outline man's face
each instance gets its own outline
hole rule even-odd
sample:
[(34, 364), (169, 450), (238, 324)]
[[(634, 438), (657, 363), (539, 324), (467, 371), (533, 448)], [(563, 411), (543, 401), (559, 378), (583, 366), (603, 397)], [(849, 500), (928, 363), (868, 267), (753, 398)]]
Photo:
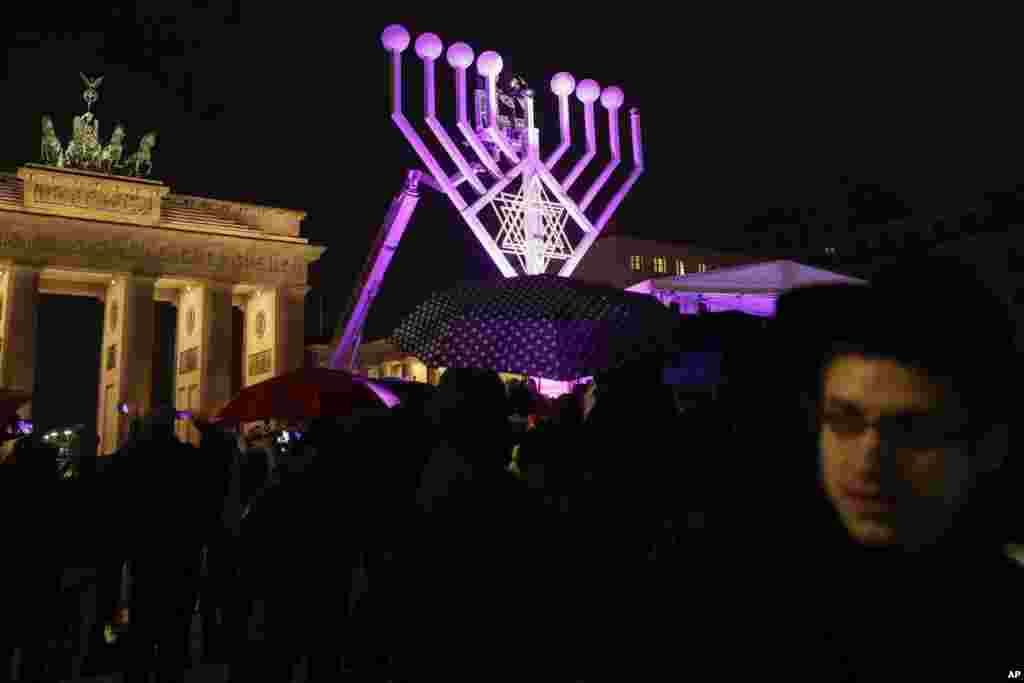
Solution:
[(929, 378), (926, 373), (889, 360), (867, 358), (857, 355), (842, 355), (833, 360), (824, 372), (819, 441), (821, 475), (825, 492), (850, 535), (861, 544), (877, 546), (894, 545), (917, 547), (939, 539), (950, 526), (954, 513), (963, 503), (974, 476), (965, 443), (956, 436), (966, 425), (966, 415), (948, 389)]

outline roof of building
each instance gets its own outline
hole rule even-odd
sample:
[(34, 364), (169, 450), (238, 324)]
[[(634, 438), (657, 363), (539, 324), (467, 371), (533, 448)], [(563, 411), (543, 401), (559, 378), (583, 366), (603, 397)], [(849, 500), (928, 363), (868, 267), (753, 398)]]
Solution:
[(634, 291), (704, 292), (738, 294), (777, 294), (790, 288), (821, 284), (865, 284), (864, 281), (841, 274), (791, 261), (781, 260), (728, 267), (707, 272), (681, 276), (666, 277), (648, 280), (633, 287)]
[(595, 248), (603, 242), (609, 246), (618, 243), (627, 243), (651, 245), (666, 251), (678, 252), (684, 251), (697, 255), (744, 257), (746, 255), (733, 251), (721, 250), (686, 241), (671, 241), (652, 239), (641, 236), (619, 232), (608, 234), (603, 231), (595, 243)]

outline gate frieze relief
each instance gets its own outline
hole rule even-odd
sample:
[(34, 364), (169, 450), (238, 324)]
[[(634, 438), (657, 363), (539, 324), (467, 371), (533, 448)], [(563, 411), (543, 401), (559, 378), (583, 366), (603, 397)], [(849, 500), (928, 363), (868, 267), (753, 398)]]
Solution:
[(111, 225), (98, 229), (96, 222), (77, 225), (50, 225), (20, 220), (6, 222), (0, 212), (0, 259), (45, 266), (148, 273), (155, 275), (195, 277), (231, 282), (247, 281), (280, 284), (304, 284), (307, 279), (307, 265), (318, 258), (324, 249), (318, 246), (209, 235), (198, 238), (188, 234), (154, 228)]

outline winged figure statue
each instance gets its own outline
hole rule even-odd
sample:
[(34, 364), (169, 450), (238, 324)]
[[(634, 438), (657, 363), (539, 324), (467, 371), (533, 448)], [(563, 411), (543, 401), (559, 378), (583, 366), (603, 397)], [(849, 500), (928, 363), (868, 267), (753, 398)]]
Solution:
[(91, 106), (97, 101), (99, 96), (97, 90), (103, 80), (103, 76), (93, 79), (89, 79), (85, 74), (80, 72), (81, 77), (86, 86), (86, 90), (83, 97), (87, 104), (88, 109), (91, 110)]

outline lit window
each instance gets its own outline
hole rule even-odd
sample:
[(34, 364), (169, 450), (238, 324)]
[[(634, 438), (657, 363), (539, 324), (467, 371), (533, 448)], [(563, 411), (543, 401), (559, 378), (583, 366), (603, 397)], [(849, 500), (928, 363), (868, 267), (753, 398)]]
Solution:
[(642, 256), (631, 256), (631, 270), (638, 271), (642, 270)]
[(667, 268), (666, 259), (663, 257), (654, 257), (654, 271), (657, 273), (667, 273)]
[(686, 275), (686, 271), (685, 262), (682, 260), (676, 260), (676, 271), (677, 275), (681, 276)]
[(697, 271), (702, 273), (707, 272), (707, 268), (706, 264), (702, 263), (700, 263)]

